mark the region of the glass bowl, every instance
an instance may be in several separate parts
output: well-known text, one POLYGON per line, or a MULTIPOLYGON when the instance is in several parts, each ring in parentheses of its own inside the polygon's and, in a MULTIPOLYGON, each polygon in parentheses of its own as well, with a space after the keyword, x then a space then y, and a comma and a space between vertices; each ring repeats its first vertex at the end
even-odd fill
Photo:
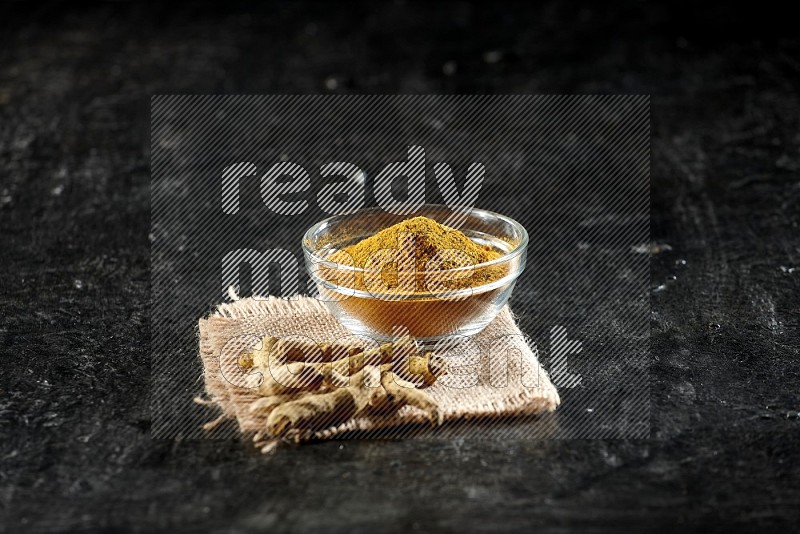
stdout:
POLYGON ((414 336, 422 345, 429 346, 443 339, 477 334, 488 325, 507 302, 517 278, 525 268, 528 233, 519 223, 503 215, 479 209, 457 214, 446 206, 425 205, 410 215, 399 215, 388 213, 379 208, 362 209, 355 213, 331 217, 312 226, 305 234, 302 243, 307 270, 317 289, 317 297, 344 326, 354 334, 380 341, 388 341, 406 333, 414 336), (337 257, 338 262, 330 259, 339 251, 413 216, 424 216, 441 223, 456 227, 479 246, 496 251, 500 256, 486 263, 416 272, 401 271, 404 279, 413 278, 410 289, 386 291, 372 281, 385 275, 385 265, 356 266, 337 257))

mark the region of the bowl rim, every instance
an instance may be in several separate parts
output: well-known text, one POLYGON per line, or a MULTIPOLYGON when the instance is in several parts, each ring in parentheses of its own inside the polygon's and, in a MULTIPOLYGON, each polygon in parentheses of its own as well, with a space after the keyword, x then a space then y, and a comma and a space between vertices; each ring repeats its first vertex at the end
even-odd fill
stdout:
MULTIPOLYGON (((521 233, 522 239, 512 250, 492 260, 481 263, 449 269, 444 269, 433 271, 418 271, 417 275, 429 273, 438 275, 471 271, 505 263, 518 257, 525 252, 529 243, 529 236, 527 230, 517 221, 507 216, 492 211, 479 208, 469 208, 468 214, 476 213, 500 219, 513 227, 521 233)), ((386 211, 379 207, 360 208, 360 209, 352 213, 335 215, 324 219, 314 224, 304 233, 301 244, 304 254, 309 257, 317 263, 330 264, 332 269, 340 269, 360 273, 370 272, 364 268, 338 263, 321 257, 308 246, 312 235, 324 226, 366 211, 386 211)), ((423 210, 434 208, 452 210, 449 206, 438 204, 426 204, 419 207, 412 213, 408 214, 408 218, 423 215, 423 210)), ((521 270, 515 274, 519 275, 521 270)))

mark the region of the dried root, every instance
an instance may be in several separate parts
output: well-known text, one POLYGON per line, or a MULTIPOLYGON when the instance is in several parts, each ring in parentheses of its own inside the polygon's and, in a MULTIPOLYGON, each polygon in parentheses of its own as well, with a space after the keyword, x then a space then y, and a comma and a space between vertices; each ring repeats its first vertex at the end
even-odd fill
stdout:
POLYGON ((357 412, 356 404, 353 396, 347 389, 343 388, 329 393, 319 394, 293 401, 287 402, 273 409, 267 420, 267 430, 269 434, 276 437, 289 436, 293 433, 309 432, 317 428, 334 425, 347 420, 355 416, 357 412))
POLYGON ((273 337, 264 338, 261 348, 242 354, 239 359, 241 367, 261 374, 263 378, 258 387, 258 393, 263 396, 279 395, 301 391, 315 391, 325 386, 340 387, 339 376, 352 376, 369 365, 377 366, 391 364, 396 373, 416 386, 430 386, 443 371, 440 359, 431 353, 419 355, 416 341, 408 335, 392 343, 386 343, 367 351, 351 345, 326 345, 327 349, 321 351, 318 345, 311 343, 304 344, 296 341, 284 342, 273 337), (294 359, 299 357, 292 351, 302 346, 311 359, 330 356, 336 353, 348 352, 349 356, 324 362, 304 362, 285 359, 290 353, 294 359))
POLYGON ((285 364, 264 368, 254 366, 254 370, 261 372, 263 378, 258 387, 258 393, 263 396, 279 395, 301 391, 316 391, 323 385, 324 377, 313 365, 300 362, 292 362, 285 364))
POLYGON ((351 378, 352 385, 326 393, 311 395, 295 400, 288 401, 273 409, 267 420, 267 432, 276 437, 285 436, 291 431, 311 431, 336 425, 348 420, 362 413, 380 393, 379 370, 372 366, 368 366, 351 378), (370 380, 374 385, 370 386, 370 380))
POLYGON ((318 344, 311 342, 306 342, 301 340, 272 338, 275 339, 274 346, 275 356, 286 361, 301 361, 306 362, 310 361, 327 362, 333 361, 350 357, 363 352, 366 350, 364 346, 359 344, 351 343, 318 344))
POLYGON ((444 372, 445 367, 443 359, 431 352, 422 355, 414 354, 410 355, 391 366, 395 373, 408 382, 410 382, 417 387, 427 387, 433 384, 440 375, 444 372))
POLYGON ((316 431, 334 426, 363 415, 392 413, 407 405, 420 409, 434 426, 441 424, 442 414, 436 402, 427 393, 417 388, 431 385, 444 370, 443 360, 431 353, 420 354, 415 340, 407 335, 393 343, 387 343, 367 350, 355 345, 318 345, 295 341, 287 342, 271 337, 264 338, 261 348, 240 356, 240 366, 261 374, 263 378, 256 391, 263 396, 248 407, 251 414, 266 416, 266 427, 254 437, 255 444, 263 451, 272 451, 278 439, 301 441, 311 438, 316 431), (311 361, 300 361, 302 354, 311 361))
POLYGON ((351 378, 351 385, 326 393, 310 394, 298 399, 287 401, 272 408, 266 423, 266 432, 275 438, 288 437, 299 441, 309 437, 316 431, 337 425, 355 417, 374 412, 382 413, 393 412, 406 405, 418 408, 425 413, 432 425, 441 425, 442 415, 437 404, 429 395, 390 371, 380 372, 375 366, 367 366, 351 378))
POLYGON ((433 361, 439 362, 430 354, 419 356, 416 341, 408 335, 392 343, 385 343, 378 347, 343 358, 322 364, 311 364, 317 366, 320 373, 327 377, 333 371, 345 376, 353 376, 368 365, 377 366, 389 364, 408 380, 420 385, 428 382, 432 383, 436 378, 435 372, 441 374, 436 362, 432 370, 428 365, 433 361))
POLYGON ((385 404, 396 410, 403 406, 408 405, 423 410, 431 423, 433 427, 441 425, 443 417, 438 405, 428 394, 414 387, 414 384, 404 380, 394 373, 390 371, 384 371, 381 377, 381 384, 386 393, 385 404))

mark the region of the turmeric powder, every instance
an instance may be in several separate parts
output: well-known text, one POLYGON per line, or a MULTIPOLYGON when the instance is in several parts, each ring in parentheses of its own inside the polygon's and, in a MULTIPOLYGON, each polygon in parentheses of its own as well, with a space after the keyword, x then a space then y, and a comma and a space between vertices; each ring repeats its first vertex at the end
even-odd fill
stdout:
POLYGON ((356 275, 352 285, 357 289, 387 293, 434 293, 438 290, 454 290, 476 287, 498 279, 503 276, 503 268, 495 266, 463 270, 498 258, 503 254, 487 245, 480 245, 458 230, 444 225, 420 215, 384 229, 357 243, 336 251, 327 260, 364 270, 356 275), (456 273, 446 273, 453 269, 463 269, 456 273))
MULTIPOLYGON (((499 257, 499 253, 487 247, 482 247, 469 239, 466 235, 458 230, 441 224, 427 217, 421 216, 406 220, 380 231, 374 235, 344 249, 355 261, 356 266, 364 266, 365 262, 377 251, 383 249, 388 249, 399 246, 398 240, 403 234, 414 237, 414 253, 417 270, 424 271, 427 263, 441 251, 447 249, 459 250, 465 253, 469 259, 471 264, 483 263, 499 257)), ((459 265, 445 264, 439 268, 443 269, 458 267, 459 265)))
POLYGON ((499 283, 511 274, 515 263, 496 261, 514 248, 514 243, 486 235, 468 236, 459 230, 441 224, 427 217, 414 217, 379 231, 373 235, 355 243, 347 236, 339 236, 338 243, 352 243, 330 251, 325 259, 335 265, 321 265, 316 273, 327 284, 318 284, 319 290, 344 314, 363 325, 373 335, 382 338, 391 338, 398 327, 404 327, 411 335, 427 344, 446 336, 459 335, 492 314, 492 309, 507 286, 499 283))

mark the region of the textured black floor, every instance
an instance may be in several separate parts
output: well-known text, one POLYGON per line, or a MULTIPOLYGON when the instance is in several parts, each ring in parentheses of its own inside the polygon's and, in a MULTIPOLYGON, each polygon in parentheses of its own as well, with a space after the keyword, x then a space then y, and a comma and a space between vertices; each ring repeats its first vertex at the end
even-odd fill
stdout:
POLYGON ((231 3, 171 8, 115 3, 72 6, 20 3, 0 4, 0 478, 0 532, 107 530, 175 531, 394 530, 563 530, 580 527, 726 531, 797 525, 800 496, 800 341, 800 215, 800 46, 787 12, 761 5, 739 12, 690 4, 669 9, 636 2, 605 9, 551 1, 543 6, 397 3, 383 5, 267 4, 250 13, 231 3), (156 93, 331 93, 632 93, 652 95, 652 239, 672 246, 652 259, 652 438, 638 441, 426 442, 345 442, 285 450, 266 460, 236 442, 151 441, 149 325, 149 97, 156 93))

